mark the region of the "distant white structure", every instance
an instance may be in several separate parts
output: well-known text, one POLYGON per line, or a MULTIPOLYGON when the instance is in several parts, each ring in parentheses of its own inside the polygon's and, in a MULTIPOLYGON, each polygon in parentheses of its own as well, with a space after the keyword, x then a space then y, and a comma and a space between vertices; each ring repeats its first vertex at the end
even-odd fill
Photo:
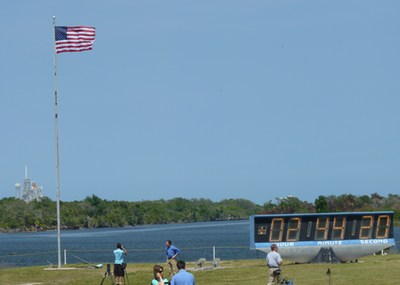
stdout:
POLYGON ((43 196, 43 187, 38 185, 33 181, 32 181, 28 178, 27 167, 26 165, 25 168, 25 177, 22 184, 22 192, 21 189, 21 183, 17 182, 15 185, 16 192, 15 193, 16 198, 22 199, 26 202, 36 201, 40 201, 43 196))

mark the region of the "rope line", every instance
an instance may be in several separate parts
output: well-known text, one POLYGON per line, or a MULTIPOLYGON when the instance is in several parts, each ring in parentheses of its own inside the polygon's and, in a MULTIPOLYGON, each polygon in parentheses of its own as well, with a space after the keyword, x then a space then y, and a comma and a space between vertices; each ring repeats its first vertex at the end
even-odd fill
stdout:
MULTIPOLYGON (((109 252, 113 250, 113 249, 104 250, 88 249, 67 249, 67 252, 109 252)), ((133 251, 137 252, 144 251, 153 251, 155 252, 164 251, 164 249, 160 249, 144 248, 143 249, 137 248, 134 249, 126 248, 129 251, 133 251)), ((241 249, 249 249, 249 246, 215 246, 217 250, 218 249, 236 249, 234 248, 241 249)), ((209 246, 207 247, 197 247, 183 248, 179 248, 182 250, 198 250, 211 249, 213 248, 209 246)))
POLYGON ((47 251, 49 252, 32 253, 17 254, 13 253, 6 255, 0 255, 0 258, 17 257, 28 256, 45 255, 50 254, 57 253, 57 251, 47 251))
MULTIPOLYGON (((57 251, 49 251, 45 252, 27 253, 23 253, 19 254, 15 253, 0 255, 0 259, 4 258, 17 257, 32 256, 36 256, 52 254, 57 253, 57 251)), ((66 249, 67 253, 78 252, 97 252, 99 253, 104 252, 108 252, 106 253, 112 252, 113 249, 104 250, 92 249, 66 249)), ((128 251, 141 252, 164 252, 163 248, 154 249, 156 248, 131 249, 128 248, 128 251)), ((249 249, 249 247, 247 246, 215 246, 216 249, 249 249)), ((209 247, 199 247, 181 248, 181 250, 189 251, 192 250, 212 250, 213 247, 207 246, 209 247)))

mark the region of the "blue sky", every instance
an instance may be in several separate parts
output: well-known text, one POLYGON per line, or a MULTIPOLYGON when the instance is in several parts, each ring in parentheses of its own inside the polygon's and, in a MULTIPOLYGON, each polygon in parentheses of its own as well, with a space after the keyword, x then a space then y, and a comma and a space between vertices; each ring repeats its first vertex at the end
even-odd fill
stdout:
POLYGON ((292 195, 312 202, 318 195, 369 194, 376 192, 383 195, 399 193, 400 149, 399 115, 400 95, 399 74, 400 26, 400 1, 255 0, 147 1, 27 1, 1 1, 0 6, 0 52, 1 66, 0 103, 1 138, 0 143, 0 197, 14 196, 14 183, 23 181, 25 163, 31 179, 44 186, 45 194, 55 200, 55 138, 52 15, 56 16, 57 25, 87 25, 96 27, 96 40, 92 52, 58 54, 57 61, 59 102, 60 187, 62 200, 80 200, 92 194, 108 199, 136 201, 178 197, 191 198, 207 198, 217 201, 227 198, 245 198, 261 204, 277 197, 292 195))

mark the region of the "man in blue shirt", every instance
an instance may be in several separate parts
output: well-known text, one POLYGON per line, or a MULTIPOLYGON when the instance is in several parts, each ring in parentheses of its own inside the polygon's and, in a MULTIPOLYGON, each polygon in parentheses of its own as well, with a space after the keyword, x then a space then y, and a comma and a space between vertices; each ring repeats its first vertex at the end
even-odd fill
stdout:
POLYGON ((181 253, 179 249, 173 245, 171 240, 167 240, 166 243, 166 255, 167 263, 170 268, 170 275, 171 277, 178 271, 177 266, 176 257, 181 253))
POLYGON ((195 280, 193 275, 185 270, 185 262, 181 260, 180 259, 177 263, 177 266, 179 270, 178 273, 173 276, 171 281, 171 285, 195 285, 195 280))

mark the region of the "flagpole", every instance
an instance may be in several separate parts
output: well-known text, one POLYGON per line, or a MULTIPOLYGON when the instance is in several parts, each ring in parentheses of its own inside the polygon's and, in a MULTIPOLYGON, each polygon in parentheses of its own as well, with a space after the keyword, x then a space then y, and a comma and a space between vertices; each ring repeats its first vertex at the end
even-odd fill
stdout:
MULTIPOLYGON (((57 69, 57 55, 55 45, 54 48, 54 84, 55 88, 54 93, 54 103, 55 121, 56 143, 56 193, 57 215, 57 237, 58 259, 58 268, 61 268, 61 245, 60 222, 60 190, 59 167, 59 151, 58 128, 58 92, 57 69)), ((55 43, 56 24, 55 21, 57 17, 53 16, 54 40, 54 45, 55 43)))

